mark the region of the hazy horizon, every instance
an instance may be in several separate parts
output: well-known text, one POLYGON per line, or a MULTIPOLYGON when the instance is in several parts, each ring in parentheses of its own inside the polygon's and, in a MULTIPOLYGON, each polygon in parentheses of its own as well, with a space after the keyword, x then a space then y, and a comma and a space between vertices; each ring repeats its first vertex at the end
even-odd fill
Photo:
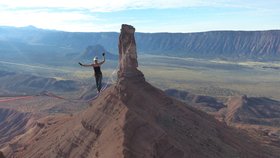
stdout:
MULTIPOLYGON (((85 32, 81 31, 69 31, 53 29, 43 28, 37 27, 32 25, 20 26, 12 26, 4 25, 0 25, 0 27, 7 27, 24 28, 33 27, 33 28, 46 30, 53 31, 60 31, 64 32, 81 33, 107 33, 111 32, 112 33, 119 33, 119 31, 83 31, 85 32)), ((224 31, 280 31, 280 27, 279 29, 273 29, 257 30, 225 30, 227 29, 221 30, 210 30, 202 31, 186 32, 139 32, 136 30, 137 33, 198 33, 207 32, 224 31)), ((120 22, 120 26, 122 25, 120 22)))

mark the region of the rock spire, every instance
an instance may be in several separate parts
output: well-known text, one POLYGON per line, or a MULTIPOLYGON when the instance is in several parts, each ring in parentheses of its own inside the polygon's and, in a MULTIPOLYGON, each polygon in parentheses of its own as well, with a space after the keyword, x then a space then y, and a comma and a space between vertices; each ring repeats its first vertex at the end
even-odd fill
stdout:
POLYGON ((137 56, 136 44, 134 35, 135 31, 135 29, 133 26, 125 24, 122 24, 121 31, 119 37, 119 45, 118 43, 119 51, 119 66, 118 77, 121 78, 129 78, 133 77, 133 78, 137 77, 139 79, 144 79, 143 74, 138 70, 137 69, 138 65, 137 56))

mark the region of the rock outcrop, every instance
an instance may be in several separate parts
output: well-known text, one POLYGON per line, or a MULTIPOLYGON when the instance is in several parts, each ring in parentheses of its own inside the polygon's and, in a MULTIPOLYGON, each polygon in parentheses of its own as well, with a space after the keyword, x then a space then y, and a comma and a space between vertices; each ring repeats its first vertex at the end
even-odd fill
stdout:
POLYGON ((138 70, 137 69, 138 65, 137 56, 136 44, 134 35, 135 31, 135 29, 133 26, 129 25, 123 24, 121 30, 121 32, 119 36, 119 45, 118 43, 119 51, 119 66, 118 77, 121 78, 131 77, 144 79, 143 74, 138 70))
POLYGON ((228 124, 233 124, 235 123, 244 124, 259 125, 280 127, 280 102, 278 101, 263 97, 248 97, 245 95, 241 96, 239 96, 231 97, 226 104, 227 104, 227 108, 220 111, 221 116, 224 117, 224 121, 228 124))

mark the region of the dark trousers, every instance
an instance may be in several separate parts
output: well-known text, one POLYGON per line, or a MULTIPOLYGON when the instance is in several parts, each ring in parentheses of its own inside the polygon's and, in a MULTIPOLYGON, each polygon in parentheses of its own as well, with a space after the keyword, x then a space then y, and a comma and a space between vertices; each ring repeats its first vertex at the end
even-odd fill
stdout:
POLYGON ((98 91, 100 92, 102 87, 102 74, 95 74, 96 86, 98 91))

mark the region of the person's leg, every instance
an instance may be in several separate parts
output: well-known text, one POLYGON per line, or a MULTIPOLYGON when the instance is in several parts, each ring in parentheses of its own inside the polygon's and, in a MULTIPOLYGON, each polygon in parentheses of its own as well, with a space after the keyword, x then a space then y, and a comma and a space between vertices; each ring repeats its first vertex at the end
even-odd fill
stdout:
POLYGON ((99 75, 95 75, 96 87, 99 92, 99 87, 98 89, 99 85, 99 75))
POLYGON ((99 75, 98 86, 99 84, 98 90, 101 91, 102 87, 102 74, 99 75))

